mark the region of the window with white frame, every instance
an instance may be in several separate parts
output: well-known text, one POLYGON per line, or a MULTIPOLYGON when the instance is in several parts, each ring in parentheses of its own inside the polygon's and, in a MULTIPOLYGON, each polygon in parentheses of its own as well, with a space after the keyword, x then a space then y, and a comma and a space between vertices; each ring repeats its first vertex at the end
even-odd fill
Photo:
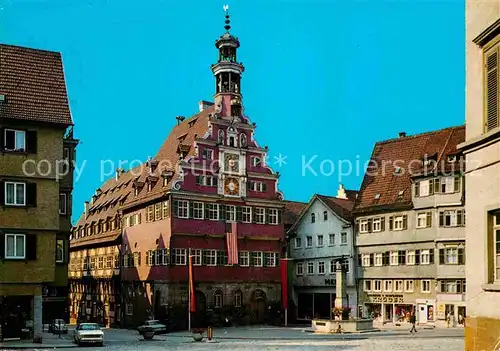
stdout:
POLYGON ((403 292, 403 280, 395 280, 394 283, 394 292, 403 292))
POLYGON ((238 290, 234 292, 234 307, 238 307, 237 308, 242 306, 242 291, 240 290, 238 290))
POLYGON ((362 266, 365 267, 370 267, 370 254, 362 254, 362 266))
POLYGON ((313 275, 314 273, 314 263, 312 262, 308 262, 307 265, 307 274, 309 275, 313 275))
POLYGON ((359 223, 359 229, 360 233, 368 233, 368 220, 364 219, 361 219, 359 223))
POLYGON ((156 203, 154 206, 155 220, 161 220, 162 218, 162 203, 156 203))
POLYGON ((64 246, 64 240, 58 239, 56 241, 56 262, 59 263, 63 263, 64 261, 64 251, 65 253, 64 246))
POLYGON ((250 189, 251 191, 260 192, 264 192, 266 191, 266 187, 265 183, 258 181, 251 181, 250 184, 250 189))
POLYGON ((233 205, 226 205, 225 210, 226 208, 226 220, 230 222, 232 222, 236 221, 236 207, 233 205))
POLYGON ((218 220, 219 218, 219 206, 218 204, 208 203, 208 219, 211 220, 218 220))
POLYGON ((192 262, 193 266, 198 266, 202 265, 202 250, 200 249, 192 249, 191 252, 192 258, 192 262))
POLYGON ((422 197, 429 196, 430 194, 430 184, 429 180, 424 180, 417 183, 419 187, 419 191, 418 196, 422 197))
POLYGON ((423 212, 425 213, 418 213, 417 216, 417 223, 416 227, 419 228, 426 228, 427 226, 427 213, 423 212))
POLYGON ((493 279, 496 283, 500 281, 500 214, 498 213, 493 216, 493 243, 492 250, 494 255, 493 260, 493 264, 494 270, 493 279))
POLYGON ((168 217, 169 213, 169 208, 168 206, 169 202, 167 201, 163 201, 162 206, 162 211, 163 217, 164 219, 168 217))
POLYGON ((22 206, 26 206, 26 184, 18 182, 5 182, 5 205, 22 206))
POLYGON ((303 268, 303 264, 302 262, 298 262, 296 265, 296 275, 298 276, 302 276, 304 273, 303 268))
POLYGON ((250 259, 249 261, 250 256, 248 251, 243 251, 239 252, 239 265, 244 267, 248 267, 250 264, 250 259))
POLYGON ((431 291, 431 281, 429 280, 422 280, 421 283, 422 283, 421 288, 421 292, 424 293, 430 293, 431 291))
POLYGON ((346 232, 342 232, 341 235, 341 240, 340 245, 347 245, 348 241, 347 234, 346 232))
POLYGON ((318 263, 318 274, 320 275, 324 275, 325 273, 325 262, 321 261, 319 262, 318 263))
POLYGON ((5 258, 10 259, 24 259, 26 256, 26 238, 24 234, 5 234, 5 258))
POLYGON ((279 224, 278 217, 278 209, 275 209, 272 208, 268 209, 269 220, 269 224, 271 224, 275 225, 279 224))
POLYGON ((278 260, 278 253, 274 252, 269 252, 267 253, 266 254, 266 266, 269 267, 276 267, 276 264, 278 260))
POLYGON ((427 250, 421 250, 420 253, 420 264, 423 265, 429 265, 430 263, 430 250, 426 249, 427 250))
POLYGON ((221 308, 223 304, 223 296, 222 291, 218 290, 214 293, 214 308, 221 308))
POLYGON ((415 265, 415 251, 413 250, 410 250, 406 251, 406 265, 415 265))
POLYGON ((243 206, 245 207, 241 207, 242 217, 242 222, 245 223, 251 223, 252 219, 251 218, 251 207, 243 206))
POLYGON ((177 265, 186 265, 186 249, 182 248, 176 248, 175 250, 174 248, 175 256, 175 260, 174 264, 177 265))
POLYGON ((454 193, 454 189, 455 177, 445 177, 441 178, 441 193, 454 193))
POLYGON ((383 266, 383 254, 381 253, 376 253, 374 256, 374 266, 383 266))
POLYGON ((374 280, 373 283, 373 291, 378 292, 380 292, 382 289, 382 281, 380 280, 374 280))
POLYGON ((442 227, 448 227, 465 226, 465 210, 450 210, 446 211, 441 211, 439 214, 439 225, 442 227))
POLYGON ((329 234, 329 246, 334 246, 335 244, 335 234, 331 233, 333 234, 329 234))
POLYGON ((193 209, 193 218, 196 219, 203 219, 204 217, 204 207, 202 202, 194 202, 192 203, 193 209))
POLYGON ((297 249, 302 247, 302 241, 301 237, 296 237, 295 240, 295 248, 297 249))
POLYGON ((398 264, 398 251, 391 251, 390 254, 390 265, 395 266, 399 265, 398 264))
POLYGON ((21 130, 5 129, 4 134, 4 144, 3 146, 5 150, 14 151, 22 151, 26 150, 26 132, 21 130))
POLYGON ((252 265, 256 267, 262 267, 263 265, 263 252, 253 252, 253 260, 252 265))
POLYGON ((255 208, 255 222, 259 224, 261 224, 265 223, 265 209, 263 208, 255 208))
POLYGON ((64 215, 68 214, 67 213, 67 194, 65 193, 60 193, 59 198, 59 214, 64 215))
POLYGON ((170 263, 170 253, 169 249, 165 248, 166 249, 162 249, 163 261, 163 265, 169 265, 170 263))
POLYGON ((404 216, 395 216, 394 219, 394 230, 403 230, 404 228, 404 216))
POLYGON ((306 236, 306 247, 310 248, 311 247, 313 246, 313 240, 312 236, 306 236))
POLYGON ((384 280, 384 292, 392 292, 393 288, 393 281, 391 280, 384 280))
POLYGON ((177 214, 179 218, 189 218, 189 202, 184 200, 178 200, 177 204, 178 204, 177 214))
POLYGON ((456 247, 449 247, 451 248, 446 248, 444 251, 445 255, 444 260, 445 258, 445 264, 458 264, 458 248, 456 247))
POLYGON ((324 239, 323 235, 317 235, 317 245, 318 247, 322 247, 324 244, 324 239))
POLYGON ((370 280, 364 280, 364 291, 367 292, 371 292, 372 290, 372 281, 370 280))
POLYGON ((251 163, 252 167, 260 167, 261 163, 261 158, 256 156, 252 156, 251 159, 251 163))
POLYGON ((331 274, 335 274, 336 270, 336 262, 335 260, 331 260, 330 263, 329 273, 331 274))
POLYGON ((202 157, 203 159, 212 160, 213 158, 213 150, 211 149, 204 149, 203 152, 202 157))
POLYGON ((380 232, 382 230, 382 226, 381 225, 382 221, 380 217, 377 217, 373 219, 373 232, 380 232))
POLYGON ((208 249, 210 250, 205 250, 205 264, 208 266, 216 266, 217 262, 217 250, 216 250, 208 249))
POLYGON ((414 290, 414 281, 412 280, 406 280, 404 281, 405 287, 405 292, 407 292, 412 293, 414 290))

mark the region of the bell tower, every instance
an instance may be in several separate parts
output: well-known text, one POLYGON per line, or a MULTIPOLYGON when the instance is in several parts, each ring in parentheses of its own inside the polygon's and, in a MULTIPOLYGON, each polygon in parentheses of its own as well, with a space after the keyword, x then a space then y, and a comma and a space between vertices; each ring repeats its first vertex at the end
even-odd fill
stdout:
POLYGON ((242 64, 237 62, 237 50, 240 45, 238 38, 229 33, 231 28, 230 21, 230 17, 227 4, 224 6, 225 16, 225 33, 216 40, 215 45, 218 50, 218 62, 212 65, 211 69, 215 77, 216 87, 214 98, 216 107, 216 113, 219 118, 241 120, 242 112, 241 77, 245 67, 242 64))

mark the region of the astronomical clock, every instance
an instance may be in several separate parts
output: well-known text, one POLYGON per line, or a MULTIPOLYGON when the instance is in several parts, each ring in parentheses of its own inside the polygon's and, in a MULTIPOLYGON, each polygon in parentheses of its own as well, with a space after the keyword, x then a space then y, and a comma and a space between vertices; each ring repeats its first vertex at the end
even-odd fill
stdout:
POLYGON ((224 169, 225 171, 235 173, 239 173, 239 155, 235 154, 227 153, 224 156, 224 169))
POLYGON ((239 180, 237 178, 231 177, 226 177, 224 181, 224 194, 226 195, 235 196, 239 196, 240 194, 239 180))

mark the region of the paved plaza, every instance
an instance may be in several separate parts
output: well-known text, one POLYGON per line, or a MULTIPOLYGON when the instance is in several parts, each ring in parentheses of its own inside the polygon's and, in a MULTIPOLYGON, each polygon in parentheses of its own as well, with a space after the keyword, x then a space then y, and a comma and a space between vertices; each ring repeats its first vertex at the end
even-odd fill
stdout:
POLYGON ((154 341, 143 341, 136 331, 116 329, 105 329, 105 347, 78 347, 71 342, 71 329, 69 335, 62 335, 61 339, 46 332, 44 344, 37 346, 13 342, 0 345, 0 350, 6 350, 16 348, 22 348, 30 350, 48 350, 56 348, 67 348, 73 350, 166 350, 239 350, 258 351, 267 350, 293 350, 322 351, 326 350, 353 351, 390 351, 394 350, 417 351, 452 350, 460 351, 464 349, 463 329, 437 329, 431 330, 421 329, 414 335, 410 334, 406 328, 362 334, 324 335, 304 332, 304 328, 242 327, 238 328, 217 329, 214 332, 214 343, 202 342, 194 342, 190 333, 182 332, 156 336, 154 341))

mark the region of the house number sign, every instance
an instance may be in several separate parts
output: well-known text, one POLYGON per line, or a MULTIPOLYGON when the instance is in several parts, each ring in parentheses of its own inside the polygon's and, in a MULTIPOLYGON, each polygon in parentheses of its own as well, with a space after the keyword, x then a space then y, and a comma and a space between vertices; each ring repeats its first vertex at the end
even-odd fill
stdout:
POLYGON ((404 301, 403 296, 401 295, 373 295, 372 297, 371 295, 371 300, 376 303, 403 303, 404 301))

